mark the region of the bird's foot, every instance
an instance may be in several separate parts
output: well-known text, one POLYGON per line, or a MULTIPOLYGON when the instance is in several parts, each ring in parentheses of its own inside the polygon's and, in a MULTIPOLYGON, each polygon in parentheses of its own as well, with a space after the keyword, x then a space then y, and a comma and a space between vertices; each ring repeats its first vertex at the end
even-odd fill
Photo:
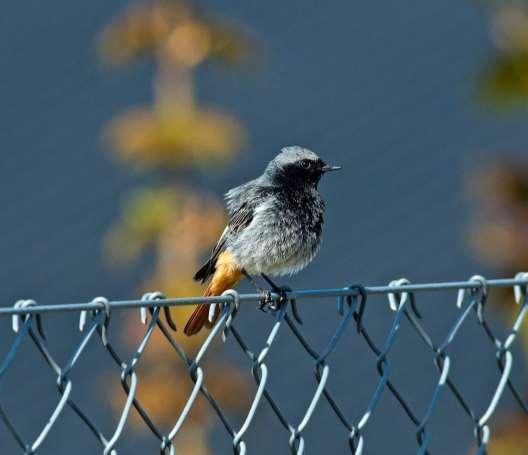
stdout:
MULTIPOLYGON (((265 313, 269 311, 273 312, 273 313, 281 309, 282 305, 286 304, 288 301, 288 292, 291 292, 291 288, 288 286, 280 286, 272 285, 273 289, 270 291, 264 291, 262 294, 262 298, 260 301, 259 309, 265 313), (279 295, 279 299, 273 299, 272 293, 275 293, 279 295)), ((296 302, 292 302, 293 304, 296 302)))
POLYGON ((271 308, 272 304, 274 304, 272 296, 272 292, 268 290, 262 290, 261 293, 261 298, 259 304, 259 310, 264 311, 262 312, 267 313, 271 308))

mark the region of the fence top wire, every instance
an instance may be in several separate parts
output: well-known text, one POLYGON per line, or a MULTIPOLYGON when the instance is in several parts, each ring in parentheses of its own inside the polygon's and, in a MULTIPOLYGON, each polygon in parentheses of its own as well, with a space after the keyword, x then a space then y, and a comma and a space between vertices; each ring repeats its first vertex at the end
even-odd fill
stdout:
POLYGON ((5 358, 0 360, 0 387, 3 376, 13 362, 23 339, 29 337, 46 361, 57 381, 60 398, 48 421, 31 442, 17 428, 10 412, 0 403, 0 419, 25 455, 35 455, 66 407, 71 408, 99 441, 105 455, 116 455, 118 441, 121 437, 130 413, 133 407, 158 441, 161 455, 176 455, 176 437, 199 395, 203 395, 232 439, 233 454, 247 455, 245 434, 254 421, 256 409, 266 401, 288 435, 288 444, 292 455, 304 455, 306 430, 319 402, 325 399, 344 428, 352 454, 362 455, 366 439, 364 432, 385 388, 391 393, 414 425, 419 455, 430 455, 429 423, 445 390, 450 392, 471 422, 478 455, 486 455, 491 431, 489 423, 505 390, 509 389, 523 412, 528 413, 528 405, 516 388, 511 377, 513 358, 511 348, 528 313, 528 273, 521 272, 512 279, 487 279, 476 274, 467 281, 414 284, 405 279, 391 281, 388 286, 365 287, 359 284, 341 288, 294 291, 285 291, 287 295, 271 294, 277 305, 270 305, 267 312, 275 319, 264 343, 255 352, 234 322, 239 303, 261 301, 262 294, 240 294, 230 289, 221 296, 167 299, 159 292, 145 294, 141 300, 113 301, 98 297, 89 303, 38 306, 33 300, 20 300, 12 307, 0 309, 0 316, 13 316, 13 330, 17 333, 5 358), (160 330, 186 368, 194 386, 172 428, 163 430, 143 406, 137 393, 140 372, 136 368, 156 327, 160 330), (118 367, 126 400, 112 434, 105 435, 72 397, 73 380, 70 374, 75 367, 92 337, 98 337, 118 367), (500 375, 495 388, 482 413, 476 411, 465 397, 450 369, 452 361, 449 347, 465 322, 473 313, 495 351, 495 358, 500 375), (246 355, 257 390, 241 425, 234 424, 204 383, 205 371, 201 365, 213 340, 220 335, 223 341, 234 340, 246 355), (266 359, 281 325, 291 332, 312 360, 316 382, 311 400, 300 420, 288 416, 270 388, 266 359), (329 357, 351 324, 357 326, 355 333, 365 341, 376 360, 377 379, 363 413, 353 418, 342 405, 341 399, 330 390, 330 372, 329 357), (390 355, 404 318, 432 356, 437 372, 434 388, 425 412, 417 413, 390 376, 392 359, 390 355), (169 306, 214 303, 222 304, 220 316, 193 357, 189 356, 165 325, 175 329, 169 313, 169 306), (315 348, 300 326, 301 321, 296 311, 295 299, 326 298, 337 297, 337 308, 341 317, 334 333, 321 351, 315 348), (42 328, 42 313, 80 311, 80 328, 83 335, 66 364, 62 365, 56 361, 47 345, 42 328), (450 291, 458 291, 456 303, 459 310, 448 331, 437 344, 430 335, 416 307, 415 294, 424 291, 450 291), (141 308, 142 321, 146 324, 144 334, 134 353, 129 359, 120 356, 107 334, 112 308, 141 308), (498 338, 486 318, 484 307, 490 287, 513 287, 515 300, 519 307, 516 318, 505 337, 498 338), (379 346, 370 335, 363 319, 368 294, 386 295, 394 313, 392 325, 379 346), (166 321, 160 319, 161 311, 165 311, 166 321), (290 305, 292 318, 286 311, 290 305))
MULTIPOLYGON (((163 307, 232 302, 233 298, 229 295, 221 295, 223 296, 167 298, 147 302, 140 299, 110 301, 104 304, 96 300, 89 302, 43 305, 24 307, 0 307, 0 317, 38 313, 71 312, 95 310, 103 310, 108 307, 115 309, 163 307)), ((488 279, 479 281, 472 278, 466 281, 441 282, 416 284, 412 283, 393 284, 397 281, 385 286, 363 286, 366 295, 383 294, 392 294, 406 292, 422 292, 426 291, 433 292, 437 291, 478 289, 484 286, 488 288, 495 287, 503 287, 528 286, 528 275, 520 273, 514 278, 488 279)), ((288 299, 310 299, 330 297, 345 297, 357 294, 357 290, 350 287, 332 288, 301 290, 292 290, 287 292, 288 299)), ((257 293, 238 294, 238 303, 252 303, 261 301, 263 296, 257 293)), ((277 302, 285 296, 272 292, 268 296, 269 300, 277 302)))

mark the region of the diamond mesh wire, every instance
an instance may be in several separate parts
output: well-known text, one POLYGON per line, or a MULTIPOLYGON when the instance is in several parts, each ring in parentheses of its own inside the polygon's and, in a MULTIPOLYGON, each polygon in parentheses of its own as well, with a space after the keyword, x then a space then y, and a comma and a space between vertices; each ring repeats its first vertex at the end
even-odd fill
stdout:
POLYGON ((440 401, 448 392, 455 398, 459 411, 464 414, 472 425, 477 454, 486 454, 491 435, 490 422, 502 397, 509 391, 522 410, 528 414, 528 407, 512 380, 513 355, 512 348, 528 311, 527 287, 528 273, 518 273, 514 279, 487 280, 481 276, 474 276, 466 281, 442 283, 414 284, 404 279, 392 281, 388 286, 366 287, 358 284, 342 288, 299 291, 286 290, 282 293, 272 293, 268 307, 273 323, 261 347, 253 350, 235 321, 241 303, 257 302, 263 297, 258 294, 240 294, 233 290, 226 291, 222 296, 167 299, 160 292, 147 293, 139 300, 111 302, 101 296, 88 303, 52 305, 38 305, 32 300, 20 300, 12 307, 0 307, 0 322, 12 318, 13 338, 4 358, 0 360, 0 418, 3 425, 2 438, 11 437, 19 448, 19 453, 36 454, 49 434, 60 426, 60 417, 67 408, 71 409, 99 444, 103 454, 117 454, 116 446, 134 408, 152 435, 159 440, 160 454, 176 454, 175 440, 199 395, 204 397, 223 427, 235 454, 254 453, 247 447, 244 437, 250 426, 258 424, 254 417, 258 408, 268 404, 286 434, 290 454, 303 454, 307 449, 305 433, 318 430, 309 426, 321 400, 326 400, 335 416, 335 424, 341 427, 351 453, 360 455, 369 444, 363 430, 369 425, 384 391, 390 393, 415 427, 417 454, 430 454, 430 422, 440 401), (137 367, 154 332, 159 331, 172 347, 174 354, 186 367, 193 387, 172 428, 160 428, 137 397, 138 379, 137 367), (5 374, 20 358, 21 345, 28 339, 33 344, 56 380, 59 397, 46 423, 31 436, 21 433, 2 402, 6 392, 3 388, 5 374), (125 401, 112 433, 103 433, 96 423, 71 396, 74 383, 72 372, 82 361, 89 340, 98 338, 115 365, 115 372, 119 374, 125 401), (485 404, 483 413, 479 414, 472 408, 452 374, 449 348, 464 326, 464 321, 474 318, 495 352, 499 375, 493 392, 485 404), (216 337, 238 346, 243 353, 257 389, 239 425, 233 423, 220 403, 205 385, 202 362, 216 337), (276 344, 277 333, 288 330, 311 361, 316 382, 311 398, 301 418, 297 420, 288 415, 270 387, 267 356, 276 344), (329 357, 344 337, 366 346, 375 358, 378 377, 360 419, 352 419, 342 399, 331 392, 329 385, 330 371, 329 357), (430 353, 437 371, 436 383, 425 411, 419 414, 391 378, 391 351, 402 328, 416 332, 422 344, 415 349, 425 349, 430 353), (168 310, 171 306, 210 303, 222 306, 220 316, 193 358, 187 353, 174 335, 175 326, 168 310), (303 327, 297 309, 297 300, 335 297, 340 320, 336 329, 322 350, 317 350, 303 327), (417 301, 431 292, 444 292, 458 289, 456 318, 440 342, 434 342, 418 309, 417 301), (43 328, 43 320, 49 313, 78 312, 81 337, 67 361, 61 364, 50 351, 43 328), (116 310, 130 311, 139 308, 144 331, 132 355, 124 359, 109 339, 112 313, 116 310), (515 320, 506 336, 500 339, 489 325, 486 304, 489 288, 511 287, 517 307, 515 320), (392 323, 382 342, 377 344, 363 317, 368 307, 368 296, 385 293, 392 316, 392 323), (163 311, 165 316, 164 322, 160 317, 163 311))

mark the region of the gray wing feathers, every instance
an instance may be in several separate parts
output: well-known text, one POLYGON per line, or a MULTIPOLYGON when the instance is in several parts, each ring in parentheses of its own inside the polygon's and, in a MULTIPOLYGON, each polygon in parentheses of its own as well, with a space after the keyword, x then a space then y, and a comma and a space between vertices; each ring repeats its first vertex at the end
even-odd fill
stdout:
POLYGON ((257 207, 266 200, 270 193, 270 188, 261 185, 258 178, 228 191, 225 195, 225 199, 229 220, 228 224, 224 230, 216 245, 212 251, 209 259, 205 264, 194 276, 195 280, 204 282, 210 276, 214 273, 216 260, 221 252, 226 248, 230 235, 234 234, 242 230, 250 224, 253 218, 255 209, 257 207))
POLYGON ((238 232, 249 225, 253 218, 255 209, 266 200, 270 193, 270 188, 262 185, 258 179, 256 179, 240 186, 234 188, 228 191, 225 196, 225 200, 229 218, 229 223, 228 227, 234 232, 238 232))

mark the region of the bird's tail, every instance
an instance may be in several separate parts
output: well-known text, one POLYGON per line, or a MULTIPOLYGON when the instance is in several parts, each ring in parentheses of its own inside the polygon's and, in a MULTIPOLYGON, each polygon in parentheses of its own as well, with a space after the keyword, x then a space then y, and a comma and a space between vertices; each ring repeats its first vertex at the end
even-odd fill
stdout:
MULTIPOLYGON (((220 308, 219 305, 216 306, 215 313, 212 321, 209 321, 210 304, 201 304, 196 307, 188 320, 184 329, 184 333, 188 336, 191 336, 196 334, 202 329, 204 325, 210 329, 218 317, 220 312, 220 308)), ((204 292, 204 296, 208 296, 215 295, 212 291, 212 283, 211 283, 204 292)))
MULTIPOLYGON (((240 281, 243 276, 241 269, 237 267, 235 263, 231 262, 232 258, 226 251, 218 260, 216 266, 216 271, 212 279, 204 292, 204 296, 221 295, 224 291, 233 287, 240 281)), ((209 319, 209 304, 202 304, 195 308, 184 329, 184 333, 189 336, 197 334, 204 326, 211 328, 216 321, 220 313, 220 306, 216 305, 215 313, 211 321, 209 319)))
MULTIPOLYGON (((210 329, 214 324, 220 314, 220 305, 216 305, 215 312, 213 318, 209 321, 209 304, 203 303, 195 308, 183 330, 186 336, 196 335, 202 328, 204 326, 210 329)), ((219 282, 213 278, 207 287, 204 293, 204 297, 209 297, 213 295, 219 295, 226 290, 232 288, 239 282, 242 277, 242 272, 239 275, 230 277, 230 279, 226 280, 225 279, 219 282)))

